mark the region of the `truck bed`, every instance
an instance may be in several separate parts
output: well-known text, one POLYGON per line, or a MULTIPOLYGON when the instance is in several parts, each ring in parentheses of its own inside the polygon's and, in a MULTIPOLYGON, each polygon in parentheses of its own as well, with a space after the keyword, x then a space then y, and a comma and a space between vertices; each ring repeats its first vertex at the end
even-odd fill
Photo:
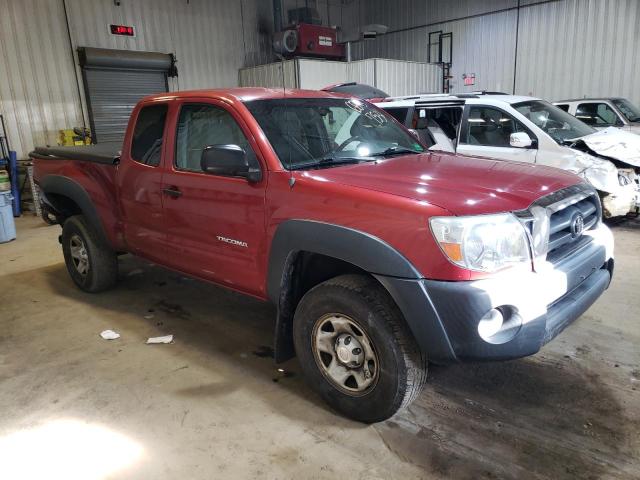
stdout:
POLYGON ((107 142, 96 145, 80 146, 66 146, 36 147, 34 151, 29 154, 29 157, 43 159, 53 159, 57 160, 64 159, 84 161, 111 165, 116 164, 121 154, 122 144, 118 142, 111 143, 107 142))

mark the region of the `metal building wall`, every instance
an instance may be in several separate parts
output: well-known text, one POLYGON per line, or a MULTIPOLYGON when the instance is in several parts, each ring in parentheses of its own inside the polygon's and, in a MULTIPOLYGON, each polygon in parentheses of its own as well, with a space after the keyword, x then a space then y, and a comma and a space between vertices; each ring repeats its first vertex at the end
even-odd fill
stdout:
MULTIPOLYGON (((553 100, 569 97, 594 96, 625 96, 640 104, 640 91, 636 80, 640 71, 640 2, 635 0, 521 0, 515 93, 530 94, 553 100)), ((356 59, 383 57, 423 62, 427 60, 428 32, 440 30, 453 33, 453 59, 451 88, 454 92, 484 89, 509 92, 513 91, 516 35, 517 0, 461 0, 456 2, 448 0, 368 0, 364 22, 388 24, 391 32, 372 41, 360 41, 351 49, 356 59), (462 73, 476 73, 475 86, 464 87, 462 73)))
POLYGON ((244 87, 289 88, 299 88, 299 84, 297 72, 298 68, 296 60, 287 60, 283 62, 278 62, 240 69, 238 73, 239 81, 239 86, 244 87))
POLYGON ((511 92, 513 85, 513 78, 515 46, 516 18, 517 14, 515 10, 512 10, 483 16, 473 17, 458 21, 439 24, 426 30, 426 36, 431 31, 451 32, 453 37, 452 62, 450 87, 452 91, 460 92, 478 90, 489 90, 511 92), (476 74, 476 83, 472 86, 463 86, 462 74, 476 74))
POLYGON ((77 55, 70 52, 81 46, 175 53, 178 63, 179 78, 170 80, 170 90, 237 86, 238 70, 244 66, 271 61, 272 57, 269 37, 260 26, 271 21, 271 9, 264 9, 265 0, 148 0, 123 1, 117 7, 112 0, 0 0, 0 112, 5 115, 13 149, 17 150, 19 158, 24 158, 35 144, 55 144, 58 130, 83 125, 83 114, 80 105, 86 105, 82 88, 79 95, 74 70, 77 66, 77 55), (136 38, 118 37, 109 34, 107 26, 112 23, 135 25, 136 38), (72 42, 70 47, 64 12, 66 3, 72 42))
POLYGON ((347 63, 345 62, 304 59, 299 59, 298 62, 299 87, 306 89, 321 89, 329 85, 345 81, 348 77, 347 70, 347 63))
POLYGON ((393 96, 397 96, 418 93, 437 93, 441 92, 441 80, 440 67, 424 63, 403 61, 384 59, 376 59, 375 68, 375 86, 393 96))
POLYGON ((441 80, 439 67, 423 63, 383 59, 369 59, 351 62, 342 62, 308 59, 298 59, 279 62, 241 69, 239 73, 239 82, 241 86, 271 87, 281 88, 283 84, 282 68, 284 64, 285 74, 284 79, 286 88, 320 89, 331 84, 346 82, 355 82, 368 84, 379 88, 393 96, 409 93, 428 93, 441 91, 441 80))
POLYGON ((640 2, 636 0, 564 0, 557 2, 522 10, 521 15, 516 82, 516 92, 524 94, 530 94, 551 100, 592 96, 625 96, 640 106, 640 2))
POLYGON ((73 68, 73 62, 66 29, 62 2, 35 0, 0 0, 0 113, 4 115, 12 150, 17 150, 18 158, 24 158, 30 149, 37 144, 55 143, 58 129, 82 125, 82 115, 73 68))

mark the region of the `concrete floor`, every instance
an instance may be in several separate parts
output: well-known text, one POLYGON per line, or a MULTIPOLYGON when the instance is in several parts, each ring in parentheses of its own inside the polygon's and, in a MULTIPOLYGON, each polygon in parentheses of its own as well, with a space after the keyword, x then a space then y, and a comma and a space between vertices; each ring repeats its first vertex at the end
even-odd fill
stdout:
POLYGON ((615 225, 617 271, 614 282, 604 296, 576 323, 534 357, 511 362, 431 368, 428 387, 411 408, 387 422, 367 427, 333 415, 305 384, 294 359, 279 372, 269 356, 274 317, 273 307, 181 276, 130 256, 121 259, 121 281, 115 290, 93 296, 75 289, 65 270, 57 237, 60 230, 30 217, 17 220, 19 239, 0 248, 0 478, 94 479, 315 478, 469 478, 640 478, 640 220, 631 220, 615 225), (175 344, 145 345, 146 337, 174 333, 175 344), (122 338, 107 342, 98 336, 105 329, 117 330, 122 338))

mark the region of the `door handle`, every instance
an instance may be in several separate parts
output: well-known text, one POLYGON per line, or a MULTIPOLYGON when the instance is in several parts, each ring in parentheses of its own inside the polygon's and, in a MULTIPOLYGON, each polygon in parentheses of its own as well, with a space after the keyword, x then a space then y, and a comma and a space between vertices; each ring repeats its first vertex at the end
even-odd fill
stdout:
POLYGON ((166 195, 176 198, 180 197, 183 193, 175 186, 171 186, 169 187, 163 188, 162 192, 166 195))

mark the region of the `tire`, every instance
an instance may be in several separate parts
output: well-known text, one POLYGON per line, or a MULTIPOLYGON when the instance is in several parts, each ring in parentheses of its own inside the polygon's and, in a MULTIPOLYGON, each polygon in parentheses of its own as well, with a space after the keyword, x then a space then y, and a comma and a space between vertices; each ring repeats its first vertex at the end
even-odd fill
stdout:
POLYGON ((63 225, 61 241, 64 257, 67 269, 74 283, 82 290, 93 293, 108 289, 115 285, 117 278, 118 267, 116 254, 99 235, 87 221, 83 215, 78 215, 67 218, 63 225))
POLYGON ((305 376, 312 388, 335 410, 350 418, 361 422, 370 423, 386 420, 411 403, 417 396, 426 382, 427 372, 427 357, 420 351, 399 310, 387 292, 375 279, 362 275, 343 275, 321 283, 306 293, 299 303, 294 316, 293 330, 295 349, 305 376))

